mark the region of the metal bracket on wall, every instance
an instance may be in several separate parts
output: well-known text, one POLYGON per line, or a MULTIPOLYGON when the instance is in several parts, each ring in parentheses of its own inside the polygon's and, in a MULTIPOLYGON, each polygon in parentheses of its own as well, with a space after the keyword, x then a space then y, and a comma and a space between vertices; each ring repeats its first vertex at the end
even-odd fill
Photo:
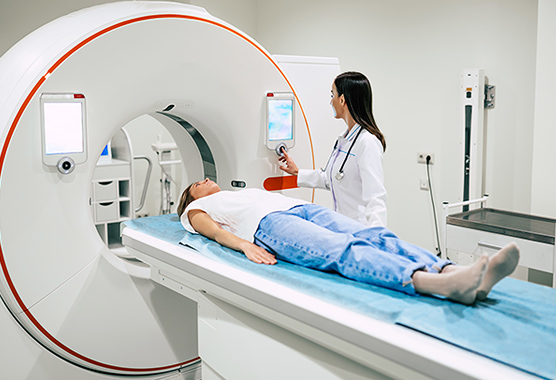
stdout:
POLYGON ((495 107, 495 97, 496 93, 495 89, 496 89, 495 85, 485 84, 485 93, 484 108, 487 109, 491 109, 495 107))

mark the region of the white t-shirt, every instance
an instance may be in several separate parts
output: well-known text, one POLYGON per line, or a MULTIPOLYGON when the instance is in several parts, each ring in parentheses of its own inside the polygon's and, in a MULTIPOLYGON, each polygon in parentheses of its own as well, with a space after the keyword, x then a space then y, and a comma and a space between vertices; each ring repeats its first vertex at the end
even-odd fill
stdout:
POLYGON ((188 216, 188 212, 192 210, 201 210, 205 212, 224 229, 243 239, 252 242, 256 231, 261 220, 267 215, 273 212, 280 211, 285 211, 298 205, 307 204, 308 202, 301 200, 287 197, 277 193, 272 193, 258 189, 245 189, 238 191, 220 191, 214 194, 197 199, 188 205, 181 217, 181 222, 187 231, 193 233, 197 233, 191 225, 188 216))

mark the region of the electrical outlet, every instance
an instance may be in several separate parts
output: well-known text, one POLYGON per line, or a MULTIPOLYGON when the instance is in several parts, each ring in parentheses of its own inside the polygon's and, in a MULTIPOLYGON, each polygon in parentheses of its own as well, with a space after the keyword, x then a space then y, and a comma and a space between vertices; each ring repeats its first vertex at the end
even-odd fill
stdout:
POLYGON ((430 190, 429 189, 429 187, 427 179, 423 178, 421 178, 420 181, 420 189, 426 191, 430 190))
POLYGON ((430 165, 434 164, 434 153, 419 152, 418 154, 417 152, 417 162, 420 164, 426 164, 427 162, 427 156, 430 156, 430 160, 429 163, 430 165))

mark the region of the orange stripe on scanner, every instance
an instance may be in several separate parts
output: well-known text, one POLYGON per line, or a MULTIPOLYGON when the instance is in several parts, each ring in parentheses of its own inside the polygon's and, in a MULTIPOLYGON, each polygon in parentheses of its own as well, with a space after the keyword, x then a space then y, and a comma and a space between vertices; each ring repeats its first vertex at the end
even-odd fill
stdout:
POLYGON ((291 176, 287 175, 289 176, 269 177, 264 181, 263 186, 265 190, 269 191, 273 191, 297 188, 297 176, 291 176))

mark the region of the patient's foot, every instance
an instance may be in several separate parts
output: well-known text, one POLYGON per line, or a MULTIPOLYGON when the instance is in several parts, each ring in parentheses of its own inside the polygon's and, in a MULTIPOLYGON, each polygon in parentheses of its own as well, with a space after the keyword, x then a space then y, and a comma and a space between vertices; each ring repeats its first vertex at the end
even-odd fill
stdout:
POLYGON ((488 256, 484 255, 478 261, 471 265, 463 267, 459 267, 457 271, 451 271, 445 274, 446 280, 446 297, 455 301, 468 305, 472 304, 475 301, 477 290, 482 282, 489 265, 488 256))
POLYGON ((477 290, 476 301, 482 301, 486 299, 493 286, 505 277, 511 274, 515 269, 519 261, 519 249, 515 243, 510 243, 490 258, 487 272, 486 273, 482 282, 477 290))
POLYGON ((417 292, 429 294, 436 294, 444 296, 454 301, 469 305, 475 301, 477 290, 482 282, 488 267, 488 256, 485 255, 472 265, 461 267, 447 269, 438 274, 422 272, 415 272, 413 276, 413 283, 417 292))

